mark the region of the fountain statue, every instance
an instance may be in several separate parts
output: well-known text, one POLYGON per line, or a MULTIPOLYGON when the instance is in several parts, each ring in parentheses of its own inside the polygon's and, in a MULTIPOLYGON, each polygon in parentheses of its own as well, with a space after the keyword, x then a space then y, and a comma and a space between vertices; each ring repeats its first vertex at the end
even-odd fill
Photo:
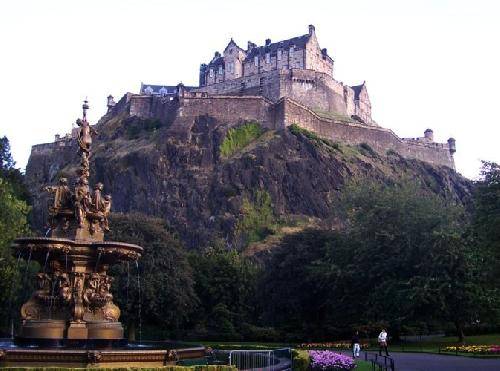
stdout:
POLYGON ((76 120, 80 130, 77 138, 80 163, 74 188, 68 186, 68 179, 61 177, 57 185, 43 187, 43 192, 49 192, 53 197, 49 207, 48 229, 45 237, 29 237, 15 239, 13 246, 16 256, 39 262, 42 269, 36 276, 37 287, 29 299, 21 308, 21 324, 15 347, 7 351, 0 349, 0 365, 20 365, 38 360, 36 364, 66 365, 135 364, 162 365, 182 354, 182 358, 204 355, 204 347, 191 347, 180 349, 170 346, 165 349, 152 350, 127 348, 126 352, 117 348, 124 345, 124 329, 119 321, 120 309, 114 302, 110 290, 113 280, 108 274, 109 267, 120 262, 137 262, 143 252, 143 247, 120 242, 104 241, 104 235, 109 229, 108 217, 111 209, 112 199, 110 195, 103 195, 103 183, 97 183, 90 189, 89 183, 92 136, 97 134, 87 120, 88 103, 85 99, 83 106, 83 118, 76 120), (38 347, 65 347, 57 352, 18 348, 23 346, 38 347), (83 359, 79 355, 77 348, 85 348, 83 359), (91 352, 92 348, 106 348, 106 351, 91 352), (57 356, 57 361, 51 361, 47 354, 57 356), (103 356, 114 360, 102 363, 103 356), (100 356, 89 356, 89 352, 100 356))

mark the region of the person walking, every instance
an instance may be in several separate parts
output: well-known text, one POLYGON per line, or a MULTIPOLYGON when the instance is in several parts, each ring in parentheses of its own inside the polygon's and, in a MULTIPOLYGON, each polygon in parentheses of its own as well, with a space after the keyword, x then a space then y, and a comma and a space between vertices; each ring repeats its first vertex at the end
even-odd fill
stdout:
POLYGON ((379 349, 379 355, 382 355, 382 350, 385 349, 386 356, 389 356, 387 344, 387 339, 388 335, 385 329, 384 330, 383 328, 378 337, 379 349))
POLYGON ((359 331, 356 331, 352 338, 351 345, 353 353, 353 358, 360 357, 360 348, 359 331))

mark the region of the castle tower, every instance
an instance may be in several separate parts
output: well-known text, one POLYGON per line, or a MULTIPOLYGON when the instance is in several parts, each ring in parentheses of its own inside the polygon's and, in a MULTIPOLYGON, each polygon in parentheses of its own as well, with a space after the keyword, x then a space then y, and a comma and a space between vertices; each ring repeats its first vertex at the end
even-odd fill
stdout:
POLYGON ((433 130, 429 128, 425 130, 424 134, 424 138, 429 141, 432 142, 434 141, 433 130))
POLYGON ((452 155, 456 152, 456 140, 453 138, 449 138, 447 142, 448 142, 449 150, 452 155))
POLYGON ((115 100, 114 102, 114 97, 111 95, 110 94, 107 98, 107 105, 108 111, 106 112, 109 112, 116 104, 115 100))

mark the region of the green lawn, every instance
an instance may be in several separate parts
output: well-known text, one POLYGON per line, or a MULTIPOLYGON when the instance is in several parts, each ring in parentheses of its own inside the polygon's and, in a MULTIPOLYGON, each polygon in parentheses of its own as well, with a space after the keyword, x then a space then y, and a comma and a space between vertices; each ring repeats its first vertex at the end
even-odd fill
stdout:
MULTIPOLYGON (((389 343, 389 350, 396 352, 415 352, 438 353, 440 348, 457 345, 457 337, 436 337, 421 342, 389 343)), ((201 344, 217 349, 274 349, 288 347, 296 347, 297 344, 283 343, 240 342, 201 342, 201 344)), ((500 334, 489 334, 487 335, 469 336, 465 338, 465 345, 487 345, 500 344, 500 334)), ((472 354, 466 353, 459 353, 459 355, 472 356, 472 354)), ((496 357, 493 355, 478 355, 482 357, 496 357)), ((371 343, 375 344, 377 339, 372 339, 371 343)), ((371 350, 377 350, 376 346, 368 349, 371 350)))
MULTIPOLYGON (((421 342, 410 342, 390 343, 389 346, 390 351, 399 352, 415 352, 438 353, 440 349, 449 346, 459 345, 457 341, 457 337, 434 337, 421 342)), ((469 336, 465 338, 465 345, 489 345, 500 344, 500 334, 490 334, 486 335, 469 336)), ((478 354, 479 357, 498 357, 498 355, 482 355, 478 354)), ((458 355, 469 356, 474 356, 472 353, 458 353, 458 355)), ((456 353, 447 353, 451 355, 456 353)), ((374 339, 371 343, 375 343, 374 339)), ((377 348, 369 348, 373 350, 377 348)))
POLYGON ((371 363, 366 361, 358 360, 356 360, 356 364, 357 366, 356 371, 370 371, 372 370, 371 363))

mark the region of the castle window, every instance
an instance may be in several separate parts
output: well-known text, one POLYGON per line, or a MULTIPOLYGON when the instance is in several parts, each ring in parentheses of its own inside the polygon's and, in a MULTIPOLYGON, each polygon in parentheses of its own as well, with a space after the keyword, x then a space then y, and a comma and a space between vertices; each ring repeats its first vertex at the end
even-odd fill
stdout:
POLYGON ((283 50, 279 49, 277 51, 277 60, 281 60, 282 58, 282 51, 283 50))
POLYGON ((256 56, 254 58, 254 63, 257 68, 259 65, 259 58, 260 57, 256 56))
POLYGON ((224 74, 223 73, 223 69, 222 66, 219 66, 218 73, 220 75, 224 74))
POLYGON ((266 53, 266 63, 269 64, 271 62, 270 53, 266 53))
POLYGON ((234 72, 234 62, 229 62, 227 66, 227 71, 230 73, 234 72))
POLYGON ((214 70, 211 68, 209 71, 209 76, 212 77, 214 76, 214 70))
POLYGON ((289 55, 291 56, 293 54, 294 48, 292 45, 289 50, 289 55))

